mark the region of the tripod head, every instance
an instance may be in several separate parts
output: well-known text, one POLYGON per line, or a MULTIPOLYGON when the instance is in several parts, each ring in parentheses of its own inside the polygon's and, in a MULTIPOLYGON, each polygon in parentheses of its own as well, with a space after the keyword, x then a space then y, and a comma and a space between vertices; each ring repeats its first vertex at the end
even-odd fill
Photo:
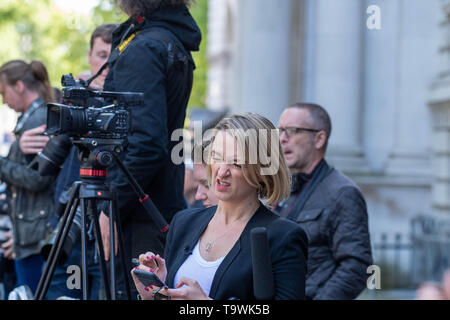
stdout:
MULTIPOLYGON (((91 186, 94 191, 96 186, 105 188, 105 183, 107 175, 107 168, 115 162, 123 173, 126 175, 128 181, 135 192, 144 208, 149 215, 155 222, 160 231, 164 233, 168 231, 169 225, 149 197, 143 190, 130 172, 126 167, 119 157, 125 147, 126 139, 107 139, 87 138, 84 137, 77 139, 72 138, 72 143, 79 149, 78 159, 80 163, 80 175, 81 181, 91 186)), ((101 199, 101 193, 97 196, 101 199)))
POLYGON ((118 155, 123 152, 126 139, 106 139, 86 138, 72 139, 72 144, 78 148, 78 160, 80 164, 80 178, 82 182, 93 184, 103 184, 107 176, 107 168, 111 166, 118 157, 118 155))

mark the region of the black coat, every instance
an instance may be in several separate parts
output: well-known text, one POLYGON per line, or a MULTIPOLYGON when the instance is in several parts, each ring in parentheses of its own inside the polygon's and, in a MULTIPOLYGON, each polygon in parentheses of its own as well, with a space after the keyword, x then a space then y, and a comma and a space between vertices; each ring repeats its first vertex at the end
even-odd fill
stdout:
MULTIPOLYGON (((210 292, 210 297, 217 300, 223 300, 235 297, 241 300, 251 300, 255 299, 253 291, 253 278, 251 252, 250 231, 256 227, 266 227, 270 250, 275 286, 275 299, 305 299, 305 284, 307 249, 307 238, 303 229, 287 219, 281 218, 261 204, 259 208, 247 224, 238 240, 219 266, 213 280, 210 292)), ((168 286, 173 287, 175 275, 179 268, 192 252, 201 235, 214 215, 217 207, 212 207, 205 209, 189 209, 179 212, 174 218, 167 238, 166 247, 164 255, 168 272, 166 280, 168 286)))
MULTIPOLYGON (((365 287, 368 276, 367 267, 372 264, 370 237, 368 227, 368 217, 366 204, 360 189, 350 179, 334 168, 329 167, 327 173, 322 181, 308 199, 295 221, 307 232, 309 242, 308 253, 308 271, 306 281, 306 297, 313 299, 355 299, 365 287)), ((286 216, 295 206, 295 202, 301 197, 304 190, 299 193, 293 193, 288 201, 291 205, 283 208, 277 207, 276 211, 282 216, 286 216)))
MULTIPOLYGON (((119 26, 113 33, 112 51, 108 62, 110 69, 105 81, 104 90, 120 92, 143 92, 145 101, 144 106, 131 106, 131 129, 128 136, 128 146, 123 159, 125 165, 169 223, 175 213, 186 207, 183 195, 184 173, 184 165, 174 163, 171 159, 172 149, 182 141, 171 141, 172 131, 183 128, 187 106, 192 86, 194 65, 190 52, 198 50, 201 38, 200 30, 184 4, 164 7, 145 16, 145 20, 140 23, 131 18, 119 26)), ((108 172, 108 181, 116 191, 123 230, 127 262, 131 270, 131 258, 150 250, 162 253, 164 238, 145 211, 125 176, 115 165, 108 172)))

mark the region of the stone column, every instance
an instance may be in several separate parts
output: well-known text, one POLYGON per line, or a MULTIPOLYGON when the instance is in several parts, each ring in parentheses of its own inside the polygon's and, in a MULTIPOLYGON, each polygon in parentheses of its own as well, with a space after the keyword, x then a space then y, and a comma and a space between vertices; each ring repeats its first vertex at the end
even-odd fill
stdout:
POLYGON ((237 95, 232 112, 242 111, 257 112, 267 117, 276 124, 282 111, 290 102, 290 38, 291 16, 291 0, 239 0, 237 7, 239 26, 236 51, 236 66, 233 85, 237 95))
POLYGON ((433 213, 443 216, 450 217, 450 36, 450 0, 442 0, 442 18, 440 28, 441 39, 440 44, 440 62, 438 75, 431 88, 431 96, 429 101, 429 105, 432 115, 432 137, 433 145, 432 149, 433 159, 433 178, 432 197, 433 213))
POLYGON ((208 85, 206 103, 209 109, 220 110, 230 107, 233 103, 234 97, 231 79, 234 71, 235 41, 238 22, 237 23, 235 8, 235 0, 209 0, 208 7, 208 61, 209 65, 208 70, 208 85))
POLYGON ((431 130, 430 124, 431 120, 430 113, 426 106, 428 101, 429 87, 436 73, 435 69, 436 53, 438 46, 436 34, 437 28, 436 24, 429 21, 436 21, 439 10, 437 1, 426 1, 414 0, 400 2, 400 7, 397 14, 398 27, 401 32, 401 38, 397 39, 398 44, 396 50, 397 61, 395 75, 396 80, 394 101, 395 105, 395 127, 392 148, 386 170, 387 174, 393 176, 408 176, 415 179, 419 178, 425 181, 431 174, 431 156, 430 152, 431 130), (421 18, 416 20, 417 12, 421 13, 421 18))
POLYGON ((327 158, 337 167, 347 172, 367 171, 365 164, 362 146, 362 87, 363 48, 364 12, 364 2, 357 0, 336 1, 332 0, 309 0, 307 4, 308 12, 306 32, 307 49, 305 62, 304 97, 305 101, 318 103, 327 109, 332 119, 333 127, 327 158))
POLYGON ((363 129, 364 135, 364 147, 368 163, 372 172, 381 174, 386 166, 394 143, 395 129, 398 123, 396 116, 398 89, 398 70, 399 40, 401 36, 401 30, 398 22, 401 15, 401 1, 380 0, 376 1, 366 0, 366 8, 373 4, 377 5, 380 9, 381 29, 374 29, 364 28, 365 39, 364 66, 364 125, 363 129))

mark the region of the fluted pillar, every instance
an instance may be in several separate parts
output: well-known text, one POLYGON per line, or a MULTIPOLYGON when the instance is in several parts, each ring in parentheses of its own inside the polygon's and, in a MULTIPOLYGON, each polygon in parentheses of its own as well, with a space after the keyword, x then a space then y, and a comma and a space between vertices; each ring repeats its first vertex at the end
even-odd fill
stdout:
POLYGON ((290 58, 291 0, 245 0, 238 2, 238 20, 240 24, 238 28, 236 66, 233 86, 236 93, 236 98, 232 111, 245 111, 261 113, 276 124, 282 111, 290 102, 290 58))
POLYGON ((328 155, 328 159, 338 167, 346 171, 366 171, 362 145, 362 125, 363 75, 361 71, 363 60, 363 48, 364 2, 357 0, 336 1, 332 0, 308 0, 307 5, 308 13, 306 31, 307 50, 305 63, 304 96, 304 101, 315 102, 326 108, 330 114, 333 124, 333 128, 328 155))
POLYGON ((432 204, 434 213, 450 217, 450 37, 450 0, 441 0, 442 12, 440 34, 440 63, 437 77, 432 85, 429 105, 432 116, 432 136, 433 174, 432 197, 432 204))

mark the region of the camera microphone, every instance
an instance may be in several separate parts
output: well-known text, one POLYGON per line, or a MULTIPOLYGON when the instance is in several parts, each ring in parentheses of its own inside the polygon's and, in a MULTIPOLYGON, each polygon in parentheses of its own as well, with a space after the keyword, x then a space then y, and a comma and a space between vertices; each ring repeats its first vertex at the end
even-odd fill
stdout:
POLYGON ((266 228, 262 227, 258 227, 251 230, 251 250, 253 273, 253 281, 254 295, 257 300, 272 300, 274 297, 274 284, 272 270, 272 266, 266 228))

